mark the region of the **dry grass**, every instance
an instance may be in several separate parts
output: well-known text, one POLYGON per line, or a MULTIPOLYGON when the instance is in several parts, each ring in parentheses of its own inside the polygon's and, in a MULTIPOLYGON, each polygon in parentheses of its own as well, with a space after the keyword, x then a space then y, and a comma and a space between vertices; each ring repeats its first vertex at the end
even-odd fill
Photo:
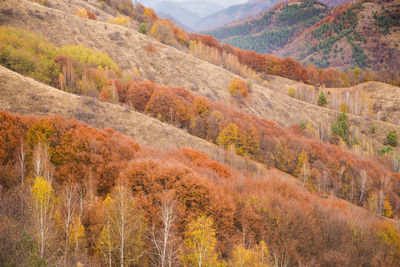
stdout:
POLYGON ((206 154, 211 158, 218 161, 229 165, 246 173, 254 173, 261 174, 269 172, 260 164, 244 158, 225 152, 215 145, 204 140, 191 135, 182 130, 140 113, 128 110, 126 106, 99 101, 95 98, 70 94, 48 86, 29 78, 23 76, 0 66, 0 110, 26 115, 35 115, 40 116, 59 115, 71 119, 77 119, 99 129, 112 128, 122 133, 131 137, 142 145, 149 146, 159 149, 169 149, 189 147, 206 154))

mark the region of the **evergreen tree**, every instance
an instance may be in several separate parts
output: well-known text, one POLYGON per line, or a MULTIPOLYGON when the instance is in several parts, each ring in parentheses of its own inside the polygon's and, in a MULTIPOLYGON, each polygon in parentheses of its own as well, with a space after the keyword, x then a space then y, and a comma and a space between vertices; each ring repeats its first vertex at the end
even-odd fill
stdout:
POLYGON ((145 23, 141 23, 140 27, 139 28, 139 33, 145 34, 146 36, 147 32, 147 24, 145 23))
POLYGON ((349 137, 349 129, 348 116, 346 115, 347 114, 343 112, 337 117, 337 121, 336 122, 332 124, 332 134, 338 136, 342 138, 342 140, 348 143, 349 137))
POLYGON ((398 139, 397 132, 395 131, 390 131, 387 136, 387 142, 390 146, 395 147, 396 147, 398 143, 398 139))
POLYGON ((318 99, 318 106, 326 107, 327 103, 327 100, 325 95, 323 91, 321 91, 318 99))

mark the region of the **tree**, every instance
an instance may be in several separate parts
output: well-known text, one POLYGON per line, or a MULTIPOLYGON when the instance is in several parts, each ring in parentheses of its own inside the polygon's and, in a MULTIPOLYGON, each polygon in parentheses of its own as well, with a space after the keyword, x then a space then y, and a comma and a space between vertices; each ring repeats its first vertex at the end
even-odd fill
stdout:
POLYGON ((236 151, 238 151, 239 147, 239 128, 236 124, 232 123, 229 123, 223 130, 218 137, 217 142, 222 145, 223 145, 225 149, 229 149, 233 144, 235 147, 236 151))
POLYGON ((237 267, 244 267, 248 266, 261 267, 269 267, 269 253, 265 242, 262 241, 252 249, 247 249, 241 245, 236 246, 233 250, 231 262, 230 261, 230 266, 237 267))
POLYGON ((39 248, 40 258, 43 259, 45 255, 46 248, 50 246, 50 241, 54 235, 53 228, 55 220, 54 215, 55 208, 57 203, 57 200, 54 194, 53 188, 49 182, 41 177, 36 177, 32 186, 31 191, 31 201, 34 224, 35 231, 38 237, 39 248))
MULTIPOLYGON (((70 234, 72 230, 71 228, 73 224, 74 219, 76 216, 76 211, 78 207, 77 185, 72 183, 67 183, 64 187, 61 192, 60 201, 60 205, 57 213, 62 221, 63 227, 63 231, 65 236, 64 241, 64 259, 65 265, 67 265, 67 261, 71 244, 71 239, 70 234)), ((79 220, 81 218, 76 218, 79 220)), ((77 230, 73 230, 74 232, 77 230)))
POLYGON ((163 267, 168 266, 176 266, 179 256, 178 252, 179 252, 178 240, 174 233, 175 222, 176 218, 175 211, 175 203, 170 195, 166 194, 162 196, 160 208, 161 214, 160 218, 161 220, 161 227, 156 227, 154 224, 151 234, 151 242, 153 243, 154 251, 152 258, 154 266, 159 266, 163 267))
POLYGON ((327 100, 325 95, 323 91, 321 90, 318 100, 318 106, 326 107, 327 103, 327 100))
POLYGON ((21 138, 20 146, 18 151, 17 160, 17 166, 19 170, 19 172, 21 176, 21 185, 24 185, 25 176, 26 160, 26 151, 24 143, 24 140, 21 138))
POLYGON ((118 263, 121 267, 139 263, 143 255, 143 248, 144 242, 143 238, 145 227, 143 216, 137 206, 130 190, 126 185, 121 183, 113 188, 112 192, 103 202, 105 215, 104 216, 104 225, 98 241, 98 249, 111 267, 118 263))
POLYGON ((347 117, 346 113, 342 112, 337 118, 336 122, 332 124, 332 133, 333 135, 341 137, 343 141, 345 141, 347 144, 349 140, 349 130, 348 115, 347 117))
POLYGON ((302 179, 304 185, 306 183, 310 172, 310 166, 307 153, 303 150, 299 156, 298 159, 298 163, 295 171, 295 175, 300 178, 302 179))
POLYGON ((357 179, 360 189, 360 193, 359 202, 361 205, 363 197, 363 196, 365 192, 368 185, 369 180, 368 177, 367 172, 364 170, 362 170, 360 174, 357 178, 359 179, 357 179))
POLYGON ((146 35, 147 33, 147 24, 145 23, 141 23, 139 29, 139 33, 144 34, 146 35))
POLYGON ((189 224, 185 233, 185 239, 184 243, 187 252, 183 257, 184 266, 209 267, 220 266, 224 266, 224 262, 218 261, 218 255, 216 249, 217 240, 215 236, 216 232, 213 226, 213 221, 211 218, 204 216, 200 216, 189 224))
POLYGON ((395 131, 390 131, 387 136, 387 142, 390 146, 395 147, 396 147, 398 143, 398 139, 397 132, 395 131))

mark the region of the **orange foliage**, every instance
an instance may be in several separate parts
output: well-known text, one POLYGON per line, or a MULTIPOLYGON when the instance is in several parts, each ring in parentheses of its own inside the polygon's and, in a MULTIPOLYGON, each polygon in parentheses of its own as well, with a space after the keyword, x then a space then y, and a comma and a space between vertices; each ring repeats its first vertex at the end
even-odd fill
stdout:
MULTIPOLYGON (((164 193, 168 191, 176 201, 174 212, 178 237, 182 237, 187 224, 200 215, 210 216, 215 222, 219 251, 224 259, 228 258, 232 247, 239 242, 254 243, 265 241, 271 254, 277 253, 295 265, 299 264, 333 266, 337 265, 346 266, 363 265, 383 263, 387 266, 396 266, 394 255, 385 251, 396 252, 397 240, 386 224, 366 211, 334 198, 323 199, 286 179, 269 174, 258 179, 248 178, 194 150, 187 148, 168 151, 159 151, 148 148, 140 148, 137 143, 111 129, 97 130, 86 125, 58 117, 40 118, 13 115, 0 111, 0 137, 2 166, 12 167, 12 157, 21 136, 26 136, 30 148, 39 141, 48 141, 51 162, 55 167, 53 183, 57 194, 62 184, 69 180, 78 182, 89 196, 94 193, 94 199, 84 197, 82 218, 87 240, 96 240, 99 234, 101 213, 98 197, 105 197, 120 178, 126 181, 133 193, 136 203, 144 210, 148 226, 154 224, 160 213, 158 206, 164 193)), ((236 121, 240 127, 249 127, 246 122, 238 123, 245 118, 252 124, 265 127, 264 133, 273 134, 273 139, 278 139, 288 152, 304 148, 308 150, 309 160, 313 167, 311 176, 317 179, 328 169, 333 175, 339 166, 346 166, 343 177, 351 177, 357 169, 368 170, 369 177, 379 173, 375 162, 356 160, 353 156, 334 147, 290 135, 273 123, 255 119, 250 115, 224 112, 227 119, 239 117, 236 121)), ((15 191, 2 192, 2 206, 8 196, 15 196, 15 191)), ((87 242, 90 257, 95 257, 93 242, 87 242)), ((219 104, 210 104, 221 112, 229 109, 219 104)), ((0 185, 5 185, 5 176, 0 175, 0 185)), ((347 180, 327 181, 339 183, 347 180)))
POLYGON ((246 98, 248 94, 248 89, 247 85, 242 79, 238 78, 233 78, 231 82, 229 90, 234 95, 238 93, 239 93, 243 96, 242 97, 246 98))

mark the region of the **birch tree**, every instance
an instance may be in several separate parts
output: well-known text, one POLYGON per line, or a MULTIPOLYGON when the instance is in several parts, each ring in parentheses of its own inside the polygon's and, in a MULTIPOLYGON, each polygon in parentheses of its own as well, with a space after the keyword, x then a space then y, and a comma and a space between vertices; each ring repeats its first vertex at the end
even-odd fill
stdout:
POLYGON ((103 204, 105 212, 104 217, 104 226, 98 242, 98 246, 99 250, 110 266, 120 265, 122 267, 138 264, 144 253, 144 240, 143 240, 145 228, 143 216, 137 207, 130 191, 126 185, 120 184, 113 189, 111 195, 107 196, 103 204))
POLYGON ((49 241, 53 238, 55 233, 53 228, 55 223, 54 212, 56 207, 57 201, 56 197, 55 197, 53 188, 48 181, 41 177, 36 177, 32 186, 31 191, 31 199, 32 211, 34 222, 34 229, 36 233, 39 245, 39 255, 42 260, 45 255, 45 249, 49 246, 50 242, 49 241))
POLYGON ((22 187, 24 185, 25 175, 26 155, 26 152, 24 144, 24 140, 21 138, 20 146, 18 151, 17 158, 17 167, 18 167, 21 178, 21 183, 22 187))
POLYGON ((362 171, 361 171, 360 175, 357 180, 359 185, 360 191, 359 203, 361 203, 368 184, 368 176, 365 170, 364 170, 362 171))
POLYGON ((163 267, 168 266, 175 266, 178 260, 179 256, 179 248, 178 239, 174 232, 175 220, 176 220, 175 209, 175 203, 170 195, 166 194, 162 197, 160 208, 161 213, 160 215, 161 223, 161 227, 156 227, 154 224, 151 234, 151 241, 153 245, 154 249, 154 253, 152 255, 152 261, 155 266, 159 266, 163 267))
POLYGON ((67 262, 70 246, 70 236, 71 228, 74 218, 76 215, 77 208, 78 206, 77 185, 72 183, 67 183, 64 187, 61 192, 60 201, 60 206, 58 210, 58 213, 62 221, 63 226, 64 242, 64 263, 67 264, 67 262))
POLYGON ((216 249, 217 240, 215 236, 216 232, 213 226, 213 220, 205 216, 201 216, 196 220, 191 222, 188 226, 187 230, 185 234, 185 240, 184 242, 187 253, 183 257, 183 261, 186 266, 207 267, 224 266, 224 262, 220 262, 218 259, 218 255, 216 249))

